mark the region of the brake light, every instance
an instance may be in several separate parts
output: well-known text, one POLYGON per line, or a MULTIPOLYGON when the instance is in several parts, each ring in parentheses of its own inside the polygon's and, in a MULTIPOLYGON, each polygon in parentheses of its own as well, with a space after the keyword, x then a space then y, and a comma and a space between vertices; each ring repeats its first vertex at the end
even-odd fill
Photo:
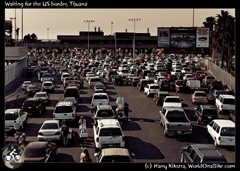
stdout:
POLYGON ((202 113, 198 116, 201 118, 202 118, 202 113))
POLYGON ((55 135, 60 135, 61 133, 59 131, 54 134, 55 135))
POLYGON ((223 105, 221 105, 220 108, 223 108, 223 105))

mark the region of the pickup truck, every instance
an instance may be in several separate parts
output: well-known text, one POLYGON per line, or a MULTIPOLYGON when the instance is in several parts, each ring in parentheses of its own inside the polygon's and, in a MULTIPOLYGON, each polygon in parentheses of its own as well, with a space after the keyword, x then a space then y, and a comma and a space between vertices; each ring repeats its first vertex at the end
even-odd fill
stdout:
POLYGON ((24 129, 27 123, 28 119, 28 113, 26 112, 22 112, 22 110, 20 109, 6 109, 5 112, 5 131, 6 133, 10 133, 12 131, 16 131, 22 129, 24 129))
POLYGON ((163 105, 162 108, 171 107, 171 108, 175 107, 179 108, 180 107, 181 109, 182 105, 182 99, 178 96, 168 95, 170 96, 166 96, 163 101, 163 105))
POLYGON ((191 137, 192 133, 192 125, 185 112, 183 108, 179 108, 173 107, 175 108, 169 107, 167 107, 159 111, 160 117, 160 126, 161 124, 164 128, 164 136, 166 137, 170 135, 180 136, 191 137))

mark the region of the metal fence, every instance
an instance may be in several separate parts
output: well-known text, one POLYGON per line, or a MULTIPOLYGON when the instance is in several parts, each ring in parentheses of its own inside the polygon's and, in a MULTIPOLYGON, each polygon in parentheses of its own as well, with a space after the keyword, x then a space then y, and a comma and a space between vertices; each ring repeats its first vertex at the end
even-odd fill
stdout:
POLYGON ((26 57, 22 59, 9 65, 6 65, 5 68, 5 86, 7 85, 16 78, 20 76, 21 76, 23 69, 27 67, 27 57, 26 57))
POLYGON ((213 62, 211 59, 212 58, 205 58, 204 62, 201 63, 201 66, 206 66, 203 68, 205 68, 211 72, 217 79, 221 80, 223 84, 228 86, 229 89, 235 92, 236 92, 236 88, 235 81, 236 78, 229 73, 224 70, 213 62))

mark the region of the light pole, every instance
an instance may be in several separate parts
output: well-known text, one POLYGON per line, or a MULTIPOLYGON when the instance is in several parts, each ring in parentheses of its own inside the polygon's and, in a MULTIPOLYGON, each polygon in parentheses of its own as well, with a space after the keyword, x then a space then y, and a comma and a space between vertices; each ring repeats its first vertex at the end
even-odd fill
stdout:
POLYGON ((92 23, 96 21, 94 20, 84 20, 84 22, 88 24, 88 56, 89 54, 89 35, 90 23, 92 23))
POLYGON ((112 36, 113 28, 113 22, 111 22, 111 34, 112 36))
POLYGON ((135 56, 135 30, 136 22, 142 20, 139 18, 131 18, 133 19, 129 19, 129 21, 134 23, 134 30, 133 43, 133 59, 135 56))
POLYGON ((47 41, 49 41, 49 28, 47 28, 47 41))

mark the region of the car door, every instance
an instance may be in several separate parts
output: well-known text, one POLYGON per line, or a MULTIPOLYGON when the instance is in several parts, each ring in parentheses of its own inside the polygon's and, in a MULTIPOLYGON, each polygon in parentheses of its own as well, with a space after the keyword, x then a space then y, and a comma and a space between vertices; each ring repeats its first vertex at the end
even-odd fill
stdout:
POLYGON ((214 137, 214 128, 213 130, 214 126, 216 127, 215 123, 216 122, 212 121, 208 124, 207 125, 207 130, 209 134, 213 139, 214 137))

